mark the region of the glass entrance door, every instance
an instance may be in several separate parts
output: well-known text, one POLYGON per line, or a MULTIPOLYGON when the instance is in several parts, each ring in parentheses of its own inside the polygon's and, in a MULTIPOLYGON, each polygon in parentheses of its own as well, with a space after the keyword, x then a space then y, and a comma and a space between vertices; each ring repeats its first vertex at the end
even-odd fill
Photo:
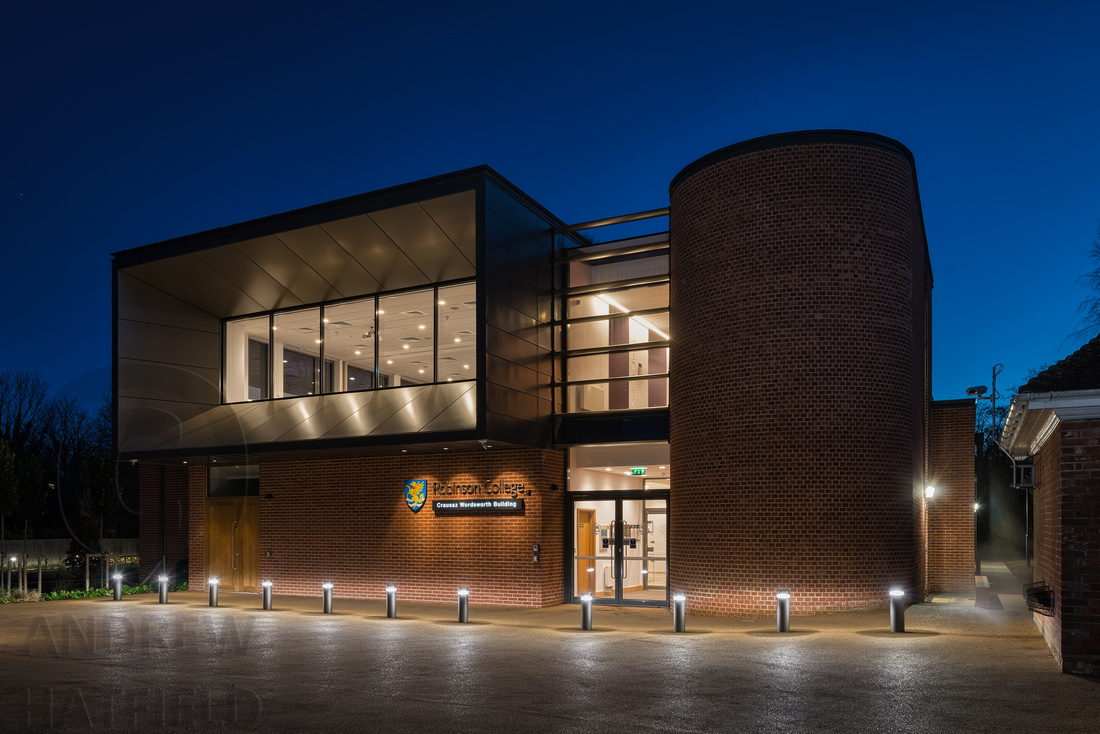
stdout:
POLYGON ((576 602, 582 594, 591 593, 598 604, 654 605, 668 606, 667 574, 668 510, 668 492, 602 492, 598 494, 574 495, 572 505, 574 533, 573 564, 573 597, 576 602))

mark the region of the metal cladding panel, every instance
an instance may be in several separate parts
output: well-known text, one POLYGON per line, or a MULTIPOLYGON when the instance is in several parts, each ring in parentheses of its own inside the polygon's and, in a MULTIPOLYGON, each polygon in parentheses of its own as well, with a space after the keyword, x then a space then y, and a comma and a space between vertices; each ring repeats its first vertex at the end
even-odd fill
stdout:
POLYGON ((135 360, 120 356, 117 361, 119 396, 173 402, 198 403, 208 407, 218 402, 220 395, 218 386, 220 373, 216 367, 183 366, 135 360))
POLYGON ((319 275, 334 288, 341 298, 377 292, 380 284, 347 249, 331 236, 324 226, 314 226, 278 234, 279 239, 319 275))
POLYGON ((240 301, 232 313, 247 313, 251 303, 259 304, 262 309, 267 310, 275 309, 295 302, 294 295, 278 281, 235 246, 225 246, 202 251, 196 255, 213 269, 226 276, 243 295, 247 295, 248 299, 240 301))
POLYGON ((476 385, 471 382, 443 385, 430 385, 269 401, 221 405, 203 410, 202 406, 183 406, 191 410, 185 417, 167 407, 158 415, 143 415, 149 408, 143 404, 132 407, 120 400, 120 405, 144 425, 154 425, 159 419, 160 425, 122 447, 126 451, 199 450, 213 448, 259 446, 270 443, 307 442, 316 440, 474 429, 476 425, 475 406, 476 385), (202 410, 197 416, 192 410, 202 410))
POLYGON ((412 397, 410 391, 414 388, 398 388, 374 392, 362 393, 362 401, 357 409, 343 421, 333 426, 322 435, 323 439, 343 438, 369 435, 375 428, 402 408, 412 397))
POLYGON ((119 272, 117 280, 117 306, 119 319, 154 323, 172 327, 220 333, 220 323, 217 318, 125 272, 119 272))
MULTIPOLYGON (((338 297, 333 287, 304 262, 301 257, 277 237, 270 236, 237 243, 235 246, 249 258, 258 264, 272 277, 285 287, 290 294, 284 303, 279 304, 279 308, 320 302, 330 298, 338 297)), ((248 312, 239 312, 234 315, 248 312)))
MULTIPOLYGON (((412 400, 408 401, 401 409, 373 430, 371 434, 384 435, 415 433, 425 430, 426 426, 448 409, 464 390, 473 390, 474 383, 459 383, 447 385, 432 385, 416 390, 412 400)), ((476 416, 471 412, 468 428, 473 429, 476 425, 476 416)))
POLYGON ((308 405, 314 410, 295 425, 276 438, 282 442, 313 440, 331 430, 333 426, 341 424, 350 416, 363 407, 363 393, 342 393, 322 396, 318 400, 294 401, 304 405, 308 405))
MULTIPOLYGON (((192 285, 208 300, 217 305, 220 312, 229 314, 259 311, 263 308, 260 302, 252 298, 231 279, 205 262, 200 257, 182 256, 161 261, 163 267, 181 280, 192 285)), ((229 276, 237 276, 234 272, 229 276)))
POLYGON ((116 332, 118 340, 118 357, 172 365, 218 369, 220 364, 220 332, 201 331, 119 319, 116 325, 116 332))
POLYGON ((431 283, 473 277, 475 273, 474 265, 437 225, 419 203, 374 213, 370 217, 401 249, 427 278, 431 283))
POLYGON ((367 214, 347 219, 326 223, 325 229, 343 248, 355 254, 357 260, 381 286, 382 291, 395 290, 429 283, 428 278, 398 246, 378 226, 367 214))
POLYGON ((118 444, 120 452, 158 450, 166 446, 160 436, 167 435, 173 441, 177 443, 183 424, 197 414, 209 409, 206 405, 132 398, 120 395, 116 398, 118 413, 118 444))
POLYGON ((476 400, 477 392, 473 383, 469 383, 469 388, 426 425, 421 430, 425 432, 472 430, 476 427, 476 400))
POLYGON ((458 194, 425 201, 420 204, 428 214, 458 248, 466 259, 472 264, 476 263, 476 220, 472 215, 476 202, 476 193, 471 191, 458 194))
MULTIPOLYGON (((243 424, 249 413, 262 409, 263 403, 243 403, 245 404, 223 405, 210 409, 188 421, 176 437, 177 445, 165 445, 157 448, 180 448, 200 446, 242 445, 247 442, 243 424)), ((160 436, 160 440, 167 440, 169 436, 160 436)))
POLYGON ((190 283, 182 279, 163 266, 164 260, 135 266, 126 270, 123 274, 134 277, 161 291, 186 303, 208 314, 219 318, 229 316, 219 305, 212 301, 190 283))

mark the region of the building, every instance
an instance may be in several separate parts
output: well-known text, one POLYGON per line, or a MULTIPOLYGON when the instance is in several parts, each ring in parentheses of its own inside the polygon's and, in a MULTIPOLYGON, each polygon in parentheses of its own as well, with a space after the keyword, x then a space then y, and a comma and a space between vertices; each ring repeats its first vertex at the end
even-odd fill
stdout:
POLYGON ((812 131, 758 138, 717 151, 687 166, 671 183, 669 209, 569 226, 485 166, 129 250, 114 255, 115 385, 118 456, 141 464, 142 573, 161 565, 201 589, 215 575, 224 590, 255 591, 266 578, 282 593, 315 595, 322 581, 334 581, 336 595, 379 599, 392 582, 408 600, 452 601, 457 587, 470 587, 472 603, 543 606, 594 594, 598 603, 668 605, 671 592, 684 593, 696 615, 771 612, 777 588, 790 588, 795 613, 883 606, 888 588, 900 586, 917 601, 930 589, 973 589, 973 401, 931 401, 931 274, 912 154, 895 140, 851 131, 812 131), (669 231, 594 244, 582 234, 600 226, 668 214, 669 231))
POLYGON ((1034 541, 1033 583, 1028 596, 1034 619, 1064 673, 1100 674, 1100 475, 1100 337, 1096 337, 1071 355, 1032 378, 1012 398, 1000 442, 1022 467, 1020 484, 1029 485, 1027 473, 1033 468, 1034 541))

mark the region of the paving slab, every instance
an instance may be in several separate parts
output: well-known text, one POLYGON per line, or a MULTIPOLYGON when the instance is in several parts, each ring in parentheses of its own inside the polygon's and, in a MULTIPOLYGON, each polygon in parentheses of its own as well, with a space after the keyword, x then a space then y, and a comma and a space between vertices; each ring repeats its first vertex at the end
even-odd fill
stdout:
POLYGON ((1061 674, 1026 610, 1011 572, 986 568, 999 603, 989 610, 973 607, 973 599, 909 607, 904 634, 890 634, 888 609, 798 617, 796 590, 792 595, 791 633, 776 633, 774 617, 744 619, 687 618, 687 633, 674 634, 669 610, 595 607, 592 631, 581 631, 578 605, 526 610, 478 606, 473 588, 469 624, 457 623, 457 605, 411 604, 398 600, 398 619, 385 618, 385 601, 351 601, 336 596, 333 615, 322 614, 322 599, 274 596, 274 610, 262 611, 260 595, 221 593, 218 608, 210 608, 205 592, 175 592, 165 606, 154 595, 2 605, 0 614, 0 731, 252 731, 485 732, 512 731, 590 732, 839 731, 1100 731, 1100 688, 1098 679, 1061 674))

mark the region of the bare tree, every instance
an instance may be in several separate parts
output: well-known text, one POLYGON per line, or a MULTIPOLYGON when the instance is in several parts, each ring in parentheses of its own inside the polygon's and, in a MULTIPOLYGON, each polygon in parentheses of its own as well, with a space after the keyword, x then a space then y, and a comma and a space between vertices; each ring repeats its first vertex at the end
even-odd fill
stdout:
POLYGON ((1085 337, 1090 339, 1100 333, 1100 221, 1098 221, 1097 236, 1090 245, 1088 253, 1094 269, 1080 278, 1081 282, 1086 285, 1093 294, 1085 299, 1078 307, 1078 312, 1082 315, 1078 330, 1071 334, 1072 337, 1085 337))

